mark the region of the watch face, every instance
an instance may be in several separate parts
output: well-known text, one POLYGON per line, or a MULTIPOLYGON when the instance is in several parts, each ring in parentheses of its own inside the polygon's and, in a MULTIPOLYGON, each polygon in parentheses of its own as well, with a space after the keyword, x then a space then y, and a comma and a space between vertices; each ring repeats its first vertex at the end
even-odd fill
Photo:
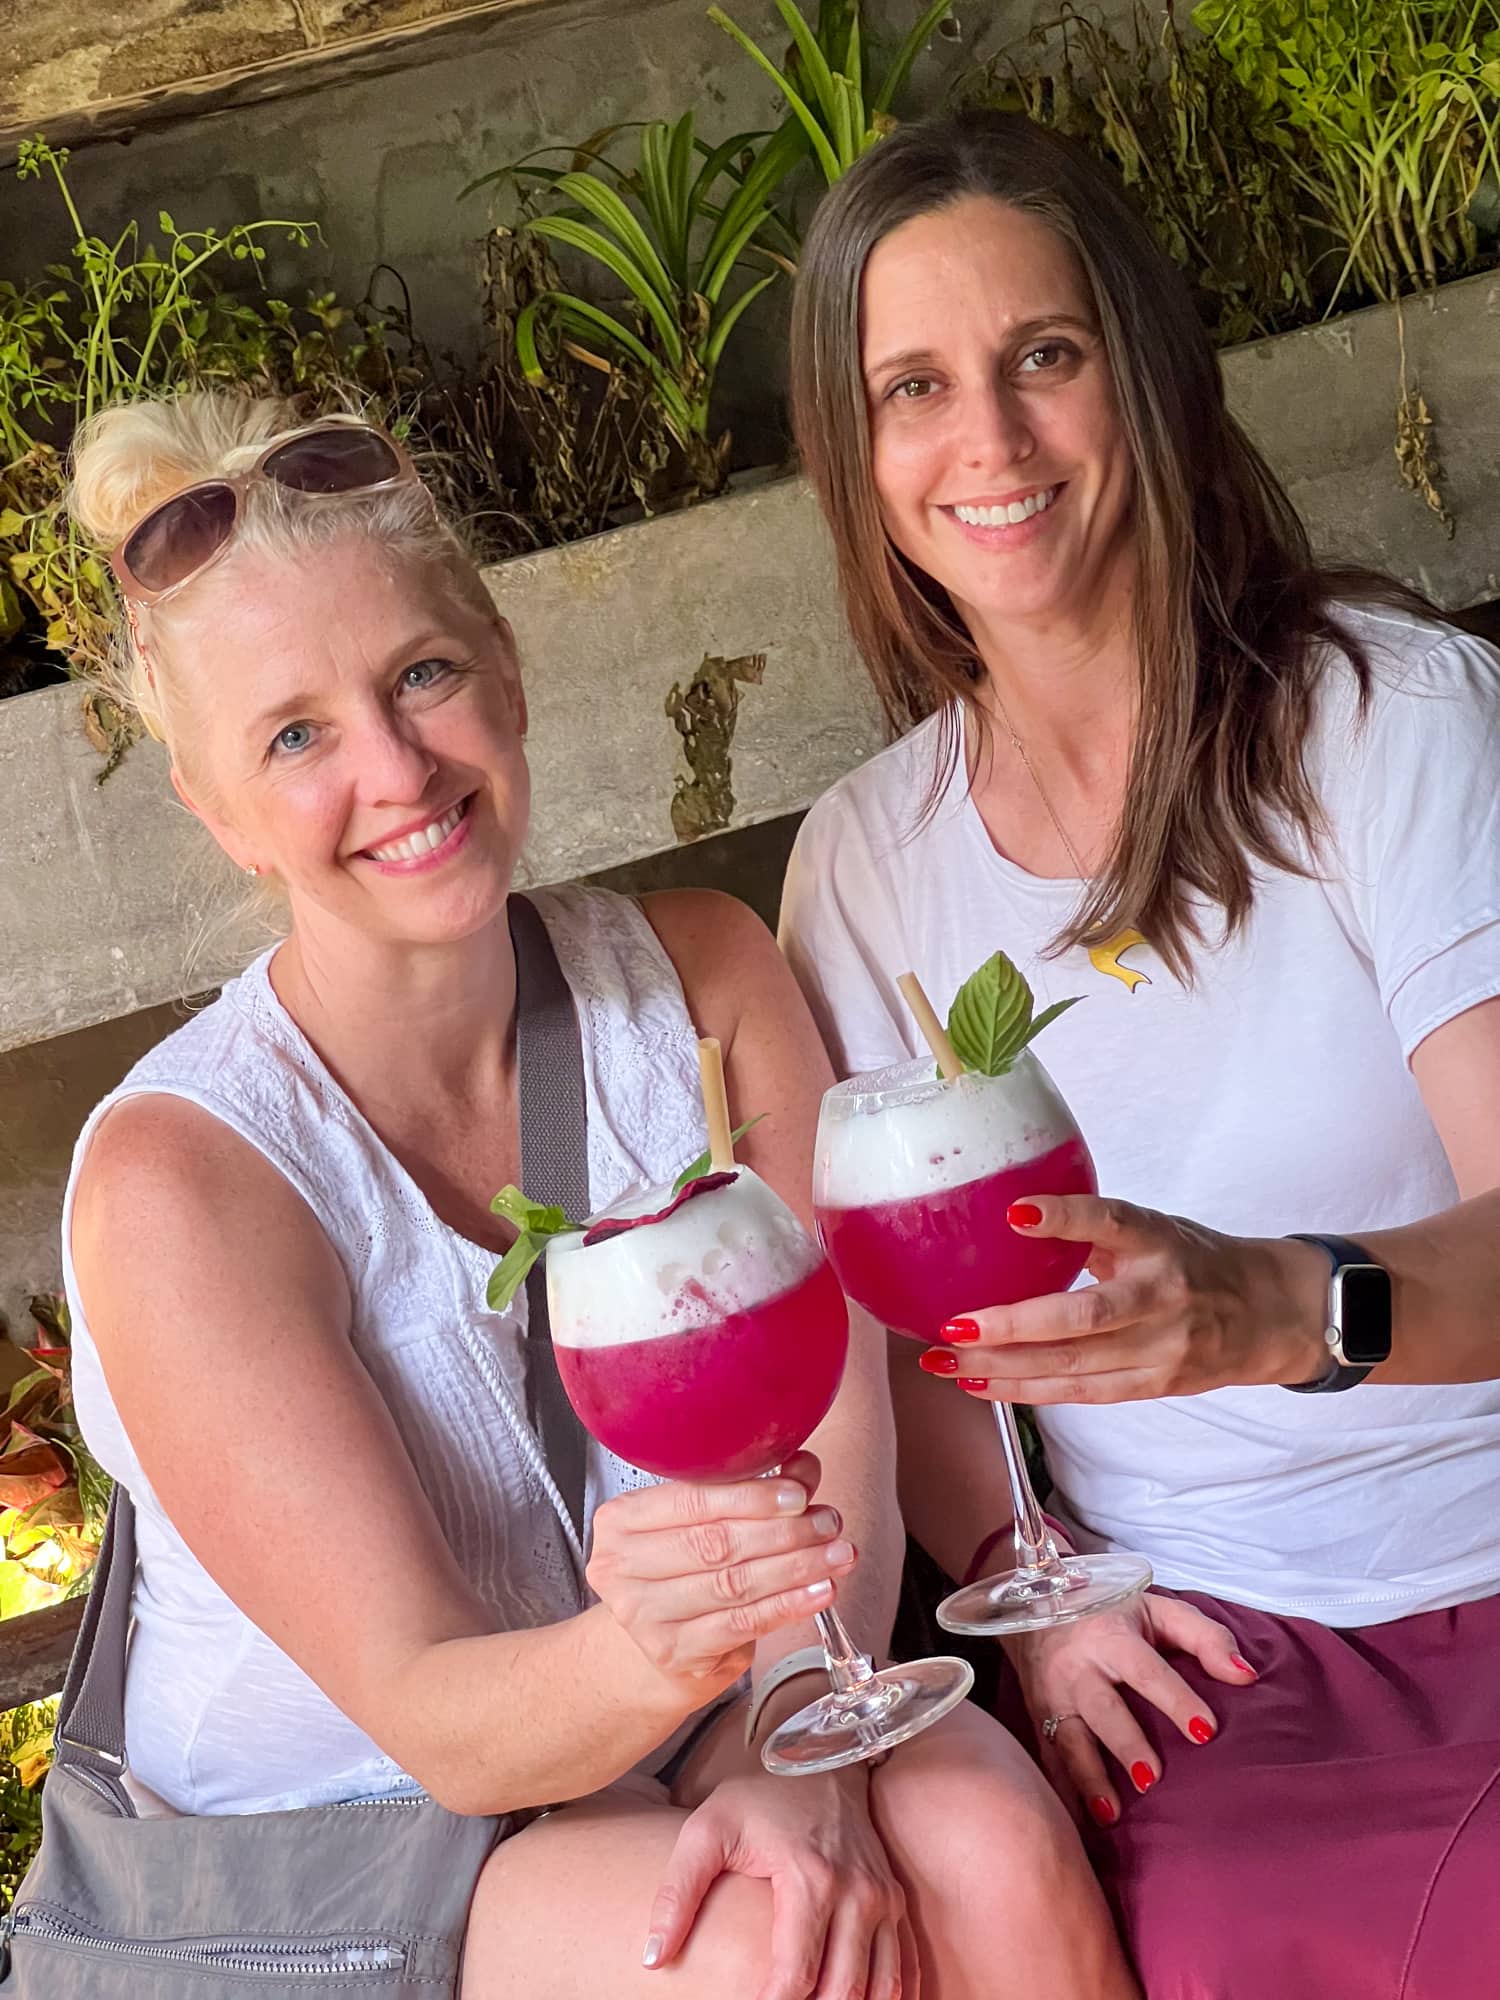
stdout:
POLYGON ((1374 1366, 1389 1358, 1391 1351, 1392 1294, 1390 1276, 1382 1267, 1367 1265, 1342 1266, 1338 1274, 1339 1308, 1337 1315, 1344 1361, 1350 1366, 1374 1366))

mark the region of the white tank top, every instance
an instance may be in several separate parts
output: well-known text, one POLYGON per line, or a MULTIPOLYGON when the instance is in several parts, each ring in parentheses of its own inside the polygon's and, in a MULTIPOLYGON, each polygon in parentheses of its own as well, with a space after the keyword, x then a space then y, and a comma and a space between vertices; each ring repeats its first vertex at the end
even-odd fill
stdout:
MULTIPOLYGON (((80 1303, 69 1247, 72 1203, 81 1164, 100 1117, 122 1098, 150 1093, 181 1097, 214 1114, 263 1154, 310 1205, 343 1263, 353 1299, 352 1339, 390 1411, 451 1549, 502 1630, 526 1629, 572 1616, 571 1523, 524 1415, 525 1290, 502 1316, 485 1308, 485 1286, 496 1257, 448 1228, 329 1073, 279 1001, 268 977, 268 951, 199 1015, 151 1051, 92 1113, 75 1150, 62 1218, 65 1283, 73 1321, 75 1406, 89 1447, 135 1501, 139 1556, 126 1693, 126 1734, 133 1775, 170 1808, 189 1813, 252 1812, 397 1793, 415 1785, 213 1582, 163 1511, 116 1413, 80 1303)), ((694 1032, 675 970, 636 903, 609 892, 574 888, 533 894, 578 1007, 587 1098, 590 1201, 597 1210, 632 1186, 671 1177, 704 1146, 694 1032)), ((648 1479, 590 1440, 584 1538, 598 1503, 648 1479)), ((274 1419, 258 1416, 268 1448, 265 1495, 246 1497, 276 1532, 274 1419)))

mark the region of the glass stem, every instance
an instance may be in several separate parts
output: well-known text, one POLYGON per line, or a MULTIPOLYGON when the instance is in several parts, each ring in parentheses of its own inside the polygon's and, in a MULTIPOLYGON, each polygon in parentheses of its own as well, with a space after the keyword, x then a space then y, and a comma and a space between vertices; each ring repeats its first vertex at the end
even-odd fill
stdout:
POLYGON ((856 1647, 837 1612, 830 1610, 816 1614, 815 1623, 826 1654, 829 1677, 836 1695, 847 1696, 859 1694, 876 1678, 872 1661, 856 1647))
POLYGON ((1003 1448, 1014 1513, 1014 1537, 1017 1571, 1030 1576, 1054 1576, 1064 1573, 1057 1549, 1037 1502, 1025 1460, 1024 1449, 1012 1405, 999 1400, 992 1405, 1003 1448))

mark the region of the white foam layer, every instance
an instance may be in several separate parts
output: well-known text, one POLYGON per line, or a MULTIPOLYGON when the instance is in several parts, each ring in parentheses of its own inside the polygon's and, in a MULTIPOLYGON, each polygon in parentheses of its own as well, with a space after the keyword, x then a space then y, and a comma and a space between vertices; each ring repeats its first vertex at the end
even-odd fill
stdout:
POLYGON ((819 1206, 851 1208, 948 1190, 1038 1158, 1078 1134, 1062 1099, 1038 1061, 1024 1053, 1010 1072, 996 1079, 968 1073, 948 1083, 937 1080, 929 1057, 836 1086, 820 1120, 815 1192, 819 1206), (876 1092, 891 1093, 883 1104, 876 1092))
MULTIPOLYGON (((553 1239, 546 1256, 551 1337, 558 1346, 594 1348, 685 1333, 765 1303, 810 1276, 821 1260, 820 1250, 792 1212, 750 1168, 737 1168, 735 1184, 693 1197, 664 1221, 632 1230, 586 1248, 581 1233, 553 1239)), ((669 1185, 632 1194, 603 1212, 606 1217, 647 1214, 667 1207, 673 1198, 669 1185)))

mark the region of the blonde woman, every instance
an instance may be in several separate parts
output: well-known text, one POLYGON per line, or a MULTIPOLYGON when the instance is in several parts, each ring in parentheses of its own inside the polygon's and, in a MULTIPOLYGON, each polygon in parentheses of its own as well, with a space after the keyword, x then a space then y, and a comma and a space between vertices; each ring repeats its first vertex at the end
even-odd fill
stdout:
MULTIPOLYGON (((127 682, 138 714, 167 742, 177 794, 234 862, 285 897, 287 938, 141 1064, 91 1119, 79 1145, 64 1222, 80 1416, 95 1451, 132 1497, 140 1535, 124 1728, 137 1821, 51 1825, 39 1864, 108 1906, 38 1974, 88 1967, 90 2000, 170 1966, 173 1995, 227 1992, 248 1959, 267 1994, 327 1991, 327 1976, 291 1971, 320 1922, 328 1967, 395 1991, 588 2000, 653 1992, 791 2000, 1051 1993, 1089 2000, 1132 1992, 1105 1910, 1064 1817, 1001 1731, 970 1709, 872 1771, 780 1782, 759 1769, 758 1740, 816 1684, 779 1676, 748 1737, 740 1676, 762 1683, 809 1637, 808 1611, 842 1591, 863 1631, 889 1629, 899 1550, 883 1366, 862 1331, 835 1409, 786 1477, 729 1487, 659 1486, 593 1447, 582 1518, 589 1590, 572 1590, 567 1512, 528 1418, 523 1312, 487 1313, 484 1278, 509 1237, 487 1203, 521 1173, 516 1040, 518 966, 506 909, 527 825, 526 707, 513 635, 404 455, 380 429, 348 419, 299 428, 277 403, 193 396, 104 413, 78 448, 73 510, 112 555, 131 622, 127 682), (221 1935, 230 1817, 251 1826, 252 1939, 221 1935), (452 1921, 434 1923, 400 1856, 429 1824, 452 1921), (377 1800, 389 1838, 359 1847, 377 1800)), ((720 1037, 734 1100, 767 1113, 748 1159, 805 1213, 812 1121, 826 1069, 794 988, 761 926, 727 899, 560 890, 534 898, 581 1035, 590 1204, 675 1172, 700 1146, 694 1030, 720 1037)), ((14 1965, 23 1976, 60 1920, 45 1913, 17 1928, 14 1965)))

